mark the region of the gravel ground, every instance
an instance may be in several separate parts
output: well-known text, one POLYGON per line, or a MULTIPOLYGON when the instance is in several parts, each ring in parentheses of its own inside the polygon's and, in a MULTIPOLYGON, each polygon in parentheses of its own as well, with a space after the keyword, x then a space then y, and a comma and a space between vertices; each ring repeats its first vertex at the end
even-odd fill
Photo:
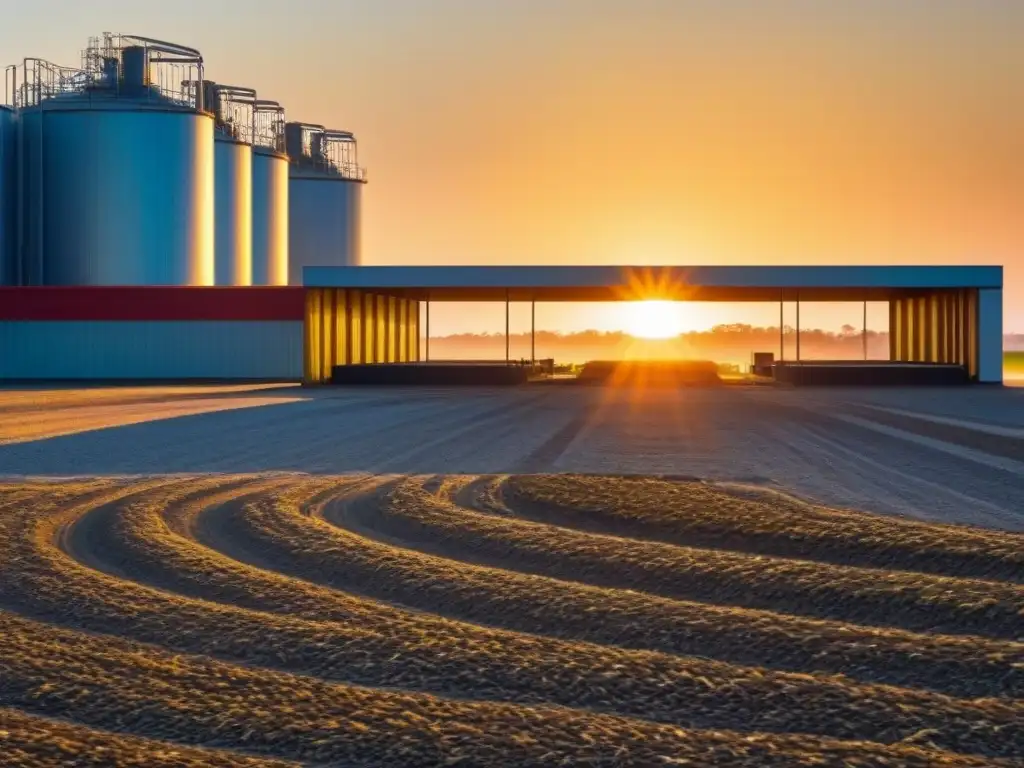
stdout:
POLYGON ((296 471, 314 473, 502 473, 557 472, 671 474, 767 486, 832 506, 1024 531, 1024 389, 1000 388, 885 390, 788 390, 754 387, 639 392, 565 386, 518 389, 424 389, 177 388, 105 390, 98 404, 73 390, 0 391, 0 469, 1 476, 143 475, 164 473, 296 471))

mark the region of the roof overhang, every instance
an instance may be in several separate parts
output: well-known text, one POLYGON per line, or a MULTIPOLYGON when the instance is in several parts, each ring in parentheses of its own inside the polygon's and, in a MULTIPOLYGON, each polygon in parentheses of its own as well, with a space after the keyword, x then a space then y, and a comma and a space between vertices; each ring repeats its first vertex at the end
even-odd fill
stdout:
POLYGON ((304 267, 303 286, 357 289, 439 301, 610 301, 654 299, 705 301, 844 301, 885 300, 919 291, 924 292, 965 289, 1001 289, 1004 275, 1001 266, 619 266, 361 266, 339 267, 304 267))

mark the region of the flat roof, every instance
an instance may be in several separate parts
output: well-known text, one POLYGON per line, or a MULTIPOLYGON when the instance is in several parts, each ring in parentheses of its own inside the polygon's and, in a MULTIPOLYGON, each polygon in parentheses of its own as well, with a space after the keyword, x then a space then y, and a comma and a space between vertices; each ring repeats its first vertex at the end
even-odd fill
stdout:
POLYGON ((607 301, 653 298, 704 301, 843 301, 884 300, 916 291, 971 288, 1003 288, 1003 268, 999 266, 598 266, 312 266, 303 268, 303 284, 308 287, 352 288, 440 301, 607 301))

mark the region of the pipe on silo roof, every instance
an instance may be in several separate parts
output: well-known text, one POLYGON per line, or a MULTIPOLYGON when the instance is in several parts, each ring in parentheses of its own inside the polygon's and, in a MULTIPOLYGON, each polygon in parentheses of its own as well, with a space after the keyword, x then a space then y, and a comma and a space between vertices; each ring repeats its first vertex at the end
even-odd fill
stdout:
MULTIPOLYGON (((137 35, 121 35, 122 39, 132 41, 142 45, 128 47, 143 47, 146 51, 147 61, 189 63, 196 64, 198 71, 198 79, 200 83, 204 82, 204 62, 201 52, 193 48, 137 35), (159 57, 155 58, 148 57, 150 51, 166 54, 172 58, 159 57)), ((203 87, 198 87, 196 95, 196 111, 205 112, 203 87)))

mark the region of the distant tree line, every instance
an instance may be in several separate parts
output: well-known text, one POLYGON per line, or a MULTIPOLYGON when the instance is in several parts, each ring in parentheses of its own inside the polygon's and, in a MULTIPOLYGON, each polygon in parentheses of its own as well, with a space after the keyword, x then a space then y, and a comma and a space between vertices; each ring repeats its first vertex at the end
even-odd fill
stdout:
MULTIPOLYGON (((668 339, 637 339, 624 332, 591 330, 569 333, 538 331, 535 338, 537 356, 573 362, 604 358, 615 359, 632 356, 677 357, 696 357, 747 363, 752 352, 771 352, 780 357, 780 341, 787 359, 796 357, 796 333, 794 328, 785 325, 780 338, 779 327, 763 327, 737 323, 717 325, 707 330, 687 332, 668 339)), ((802 328, 800 332, 800 357, 808 359, 861 359, 864 355, 865 337, 859 329, 844 324, 838 331, 802 328)), ((432 357, 489 358, 504 356, 504 333, 463 334, 430 338, 432 357)), ((866 336, 868 357, 874 359, 889 357, 888 333, 869 330, 866 336)), ((515 358, 529 357, 530 333, 516 333, 509 336, 510 355, 515 358)))
MULTIPOLYGON (((781 339, 778 325, 764 327, 735 323, 717 325, 707 330, 687 332, 672 338, 655 340, 635 338, 624 332, 591 330, 569 333, 537 331, 535 338, 536 356, 568 363, 577 363, 598 359, 620 359, 628 357, 678 357, 703 358, 746 365, 754 352, 771 352, 778 358, 783 351, 786 359, 796 359, 796 333, 793 327, 784 325, 781 339)), ((863 359, 865 351, 865 338, 861 330, 850 325, 844 325, 837 331, 802 328, 800 332, 800 359, 863 359)), ((464 333, 430 338, 431 358, 494 359, 505 356, 504 333, 464 333)), ((889 359, 889 332, 868 329, 866 336, 868 359, 889 359)), ((530 357, 530 333, 512 333, 509 338, 510 356, 515 359, 530 357)), ((1003 349, 1024 351, 1024 334, 1006 334, 1003 349)))

